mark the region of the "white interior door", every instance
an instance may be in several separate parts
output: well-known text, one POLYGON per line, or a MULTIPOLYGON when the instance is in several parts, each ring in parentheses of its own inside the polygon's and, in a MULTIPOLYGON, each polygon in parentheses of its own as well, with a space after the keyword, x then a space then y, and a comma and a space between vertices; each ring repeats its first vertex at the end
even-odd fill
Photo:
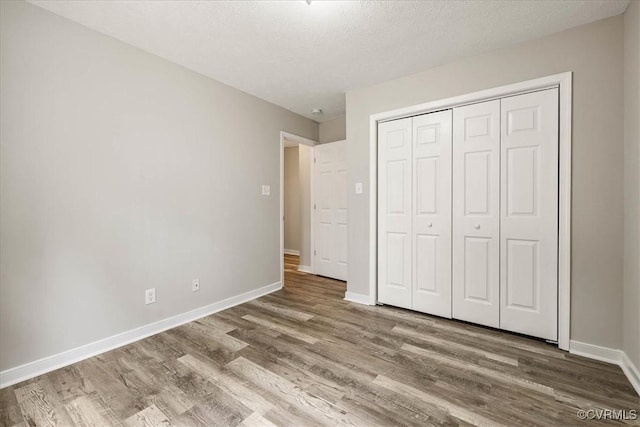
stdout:
POLYGON ((453 302, 453 317, 459 319, 493 327, 499 327, 499 283, 500 169, 500 101, 496 100, 455 108, 453 112, 453 302))
POLYGON ((317 145, 313 148, 315 153, 314 180, 315 216, 314 214, 315 240, 315 274, 346 281, 347 273, 347 182, 346 140, 330 143, 317 145))
POLYGON ((378 300, 383 303, 406 308, 412 308, 412 184, 412 118, 408 118, 378 124, 378 172, 379 176, 378 189, 378 300))
POLYGON ((413 288, 412 309, 445 317, 451 318, 451 210, 452 114, 449 110, 413 117, 413 257, 412 270, 413 288))
POLYGON ((501 99, 501 298, 500 328, 552 340, 557 340, 557 282, 558 190, 558 88, 501 99))

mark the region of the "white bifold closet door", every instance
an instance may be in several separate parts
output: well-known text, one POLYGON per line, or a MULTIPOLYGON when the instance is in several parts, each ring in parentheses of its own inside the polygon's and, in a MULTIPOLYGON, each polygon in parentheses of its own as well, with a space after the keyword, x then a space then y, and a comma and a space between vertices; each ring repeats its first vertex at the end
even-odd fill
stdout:
POLYGON ((451 318, 451 170, 452 110, 448 110, 413 117, 413 228, 412 232, 413 254, 412 278, 413 282, 413 309, 445 317, 451 318))
POLYGON ((417 310, 451 318, 451 135, 452 111, 447 110, 380 124, 378 128, 378 172, 380 177, 378 187, 378 290, 378 300, 383 303, 417 310))
POLYGON ((455 108, 453 112, 453 318, 498 328, 500 323, 500 238, 500 100, 496 100, 455 108))
POLYGON ((558 269, 557 265, 558 221, 558 88, 541 91, 501 99, 501 208, 500 241, 501 258, 500 273, 500 328, 551 340, 557 340, 557 315, 558 269))
POLYGON ((459 319, 552 340, 557 340, 557 271, 558 193, 558 89, 549 89, 454 109, 453 172, 453 317, 459 319))
POLYGON ((412 267, 411 252, 412 217, 411 213, 412 197, 412 118, 404 119, 381 123, 378 128, 378 172, 379 176, 378 191, 378 300, 383 303, 405 308, 412 308, 412 267))
POLYGON ((557 303, 558 163, 558 89, 554 88, 460 107, 449 110, 382 123, 378 127, 378 300, 383 303, 454 318, 552 340, 557 340, 557 303))

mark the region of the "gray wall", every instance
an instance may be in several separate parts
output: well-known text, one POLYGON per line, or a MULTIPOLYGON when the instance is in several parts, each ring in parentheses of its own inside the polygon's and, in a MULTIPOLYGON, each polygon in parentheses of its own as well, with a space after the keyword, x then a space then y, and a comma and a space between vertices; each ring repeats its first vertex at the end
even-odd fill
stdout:
POLYGON ((313 153, 313 148, 302 144, 298 148, 299 167, 300 199, 299 211, 300 217, 300 256, 299 265, 309 269, 311 265, 311 258, 313 250, 311 246, 311 176, 313 153))
POLYGON ((346 116, 342 116, 335 119, 330 120, 319 124, 319 143, 325 143, 344 140, 346 139, 346 116))
POLYGON ((624 192, 625 207, 624 216, 624 297, 623 318, 624 340, 623 347, 627 355, 637 368, 640 368, 640 211, 639 207, 640 199, 640 176, 639 172, 640 160, 640 7, 640 1, 632 1, 624 16, 624 52, 625 56, 624 73, 624 102, 625 108, 624 137, 625 141, 624 156, 625 161, 624 192))
POLYGON ((24 2, 0 2, 1 11, 0 224, 0 371, 264 286, 280 280, 279 226, 279 132, 283 130, 312 139, 318 139, 318 124, 24 2), (157 304, 144 306, 144 288, 157 288, 157 304), (191 278, 201 279, 201 292, 191 293, 191 278), (271 197, 261 197, 261 184, 271 184, 271 197))
POLYGON ((285 148, 284 153, 284 249, 299 251, 301 250, 301 226, 300 203, 300 197, 301 189, 299 175, 299 150, 297 146, 285 148))
POLYGON ((348 291, 368 295, 369 271, 368 246, 375 244, 369 236, 369 115, 376 113, 566 71, 574 71, 573 102, 572 292, 572 339, 614 348, 622 348, 622 335, 623 203, 623 19, 619 16, 532 41, 462 60, 379 85, 346 93, 346 106, 349 171, 349 187, 358 182, 364 182, 364 195, 349 194, 348 291))

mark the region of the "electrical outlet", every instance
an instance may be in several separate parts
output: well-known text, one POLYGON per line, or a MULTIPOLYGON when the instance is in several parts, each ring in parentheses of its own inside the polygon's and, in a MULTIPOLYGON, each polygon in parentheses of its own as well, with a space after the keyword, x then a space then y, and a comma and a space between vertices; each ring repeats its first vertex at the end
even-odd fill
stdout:
POLYGON ((197 278, 192 280, 192 291, 195 292, 199 291, 200 289, 200 283, 199 278, 197 278))
POLYGON ((269 196, 270 194, 270 185, 262 185, 262 195, 265 196, 269 196))
POLYGON ((152 304, 156 302, 156 292, 155 288, 150 288, 145 291, 145 304, 152 304))

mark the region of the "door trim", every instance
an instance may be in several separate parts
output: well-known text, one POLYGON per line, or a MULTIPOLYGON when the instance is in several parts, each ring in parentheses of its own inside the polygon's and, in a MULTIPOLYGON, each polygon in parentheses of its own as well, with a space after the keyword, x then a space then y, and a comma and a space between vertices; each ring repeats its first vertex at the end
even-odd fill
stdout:
POLYGON ((555 87, 559 87, 559 159, 558 278, 558 348, 569 351, 570 337, 571 245, 571 207, 572 97, 572 72, 562 73, 502 86, 471 93, 376 114, 370 115, 369 147, 370 151, 369 178, 370 185, 369 226, 370 245, 369 258, 369 304, 375 305, 377 301, 377 228, 377 128, 379 122, 397 119, 494 99, 555 87))
MULTIPOLYGON (((280 207, 279 220, 280 248, 279 257, 280 255, 280 281, 284 287, 284 194, 284 145, 285 139, 313 148, 319 142, 296 135, 285 131, 280 131, 280 175, 279 179, 280 207)), ((313 205, 315 200, 314 195, 313 161, 315 153, 311 152, 309 168, 310 178, 310 219, 311 223, 310 238, 310 250, 312 251, 315 246, 313 220, 314 222, 314 214, 313 205)), ((312 274, 315 272, 315 258, 312 254, 311 259, 311 271, 307 271, 312 274)))

